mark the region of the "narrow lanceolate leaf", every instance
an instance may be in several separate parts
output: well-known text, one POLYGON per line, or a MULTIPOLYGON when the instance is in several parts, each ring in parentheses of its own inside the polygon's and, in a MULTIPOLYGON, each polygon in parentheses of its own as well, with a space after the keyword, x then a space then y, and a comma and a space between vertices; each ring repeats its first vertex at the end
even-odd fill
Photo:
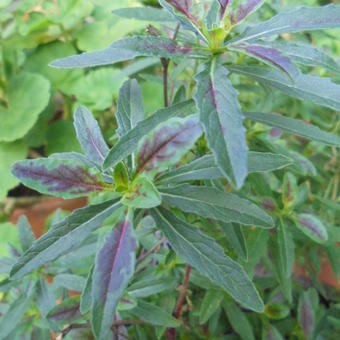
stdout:
POLYGON ((159 0, 160 5, 178 21, 181 23, 182 27, 193 32, 199 36, 201 40, 207 42, 207 40, 201 32, 199 28, 200 24, 198 19, 191 14, 191 0, 159 0))
POLYGON ((233 40, 233 42, 238 41, 247 41, 279 34, 298 32, 308 30, 332 29, 340 26, 340 5, 327 5, 329 6, 317 7, 301 7, 280 13, 268 20, 249 28, 241 35, 233 40))
POLYGON ((266 67, 258 66, 253 67, 251 66, 232 66, 227 67, 232 71, 249 76, 262 83, 265 85, 275 88, 290 96, 305 100, 310 100, 316 104, 336 110, 340 110, 340 85, 334 83, 328 78, 323 78, 307 75, 301 73, 293 82, 289 76, 278 70, 272 69, 266 67))
POLYGON ((114 320, 116 307, 127 285, 129 280, 133 275, 135 259, 135 250, 137 246, 137 242, 133 234, 130 217, 126 216, 126 219, 119 223, 109 234, 105 240, 104 244, 97 255, 93 274, 92 291, 91 321, 92 327, 97 339, 107 339, 112 338, 112 332, 111 327, 114 320))
POLYGON ((251 202, 236 195, 224 192, 212 187, 194 186, 185 184, 172 188, 164 188, 160 190, 163 202, 189 213, 194 213, 201 216, 214 219, 223 222, 237 222, 246 225, 254 225, 266 228, 271 228, 274 226, 272 218, 264 211, 251 202))
POLYGON ((74 296, 76 297, 69 298, 63 301, 52 309, 47 315, 47 319, 57 322, 69 322, 81 318, 80 309, 79 311, 80 301, 80 297, 78 296, 74 296))
POLYGON ((280 332, 274 326, 269 323, 265 323, 267 324, 263 325, 262 334, 262 340, 282 340, 284 339, 280 332))
POLYGON ((286 278, 290 278, 292 274, 295 258, 295 247, 293 239, 291 234, 284 223, 281 221, 279 224, 277 237, 280 257, 281 257, 282 271, 286 278))
POLYGON ((248 257, 248 253, 246 241, 243 231, 242 227, 238 224, 234 223, 226 223, 220 222, 220 224, 223 230, 228 241, 234 250, 235 250, 239 257, 240 257, 245 261, 247 261, 248 257))
POLYGON ((78 139, 81 146, 86 157, 100 167, 101 167, 104 160, 109 150, 109 149, 103 137, 99 126, 97 122, 90 111, 86 107, 82 106, 76 110, 74 117, 74 124, 78 139))
POLYGON ((130 52, 137 53, 141 56, 157 57, 164 58, 174 58, 178 57, 182 58, 186 57, 195 58, 201 58, 205 56, 203 53, 198 51, 196 47, 195 50, 192 46, 179 44, 170 39, 158 36, 137 36, 133 37, 128 37, 115 42, 110 46, 116 49, 130 52))
POLYGON ((250 14, 264 3, 264 0, 233 0, 230 5, 229 14, 229 18, 232 25, 235 25, 239 23, 243 20, 250 14))
POLYGON ((300 296, 298 308, 298 319, 300 326, 302 329, 306 339, 310 339, 312 335, 315 325, 315 313, 313 309, 313 304, 310 298, 308 290, 307 292, 305 292, 300 296))
POLYGON ((161 204, 161 197, 157 189, 151 181, 145 176, 138 176, 133 182, 126 193, 124 195, 122 199, 122 204, 128 207, 142 209, 148 209, 157 206, 161 204))
POLYGON ((195 100, 200 113, 200 119, 203 125, 209 147, 215 156, 216 162, 222 172, 237 188, 241 187, 247 175, 247 153, 248 149, 246 144, 245 129, 243 126, 243 117, 240 105, 237 98, 237 92, 233 87, 228 77, 229 73, 228 70, 218 63, 213 62, 212 64, 196 76, 197 86, 197 90, 195 96, 195 100))
POLYGON ((92 192, 99 192, 112 190, 109 186, 100 179, 100 175, 94 168, 90 169, 81 162, 66 160, 59 160, 51 158, 40 158, 42 159, 27 160, 16 162, 12 168, 12 174, 18 178, 23 184, 44 194, 57 196, 64 198, 72 198, 84 196, 92 192))
POLYGON ((254 121, 262 123, 269 126, 276 127, 288 132, 313 140, 333 146, 340 147, 340 137, 334 134, 321 130, 316 126, 308 124, 301 120, 289 118, 278 114, 270 113, 244 112, 245 117, 254 121))
POLYGON ((219 3, 221 7, 221 18, 223 18, 225 14, 227 7, 230 1, 231 0, 218 0, 219 3))
POLYGON ((116 210, 121 207, 120 202, 114 201, 108 201, 101 204, 90 206, 77 210, 60 222, 56 224, 45 234, 33 243, 32 247, 20 258, 11 271, 11 275, 13 279, 18 279, 40 267, 44 264, 55 259, 70 250, 74 247, 81 244, 92 232, 102 226, 103 222, 116 210))
POLYGON ((145 117, 145 113, 143 103, 141 90, 136 80, 135 79, 129 80, 124 83, 120 90, 118 100, 116 117, 118 125, 117 133, 121 137, 124 135, 137 125, 138 122, 142 121, 145 117))
POLYGON ((137 158, 137 173, 145 173, 153 176, 167 169, 178 162, 193 146, 202 133, 202 131, 198 116, 194 115, 186 118, 174 118, 158 126, 148 135, 144 138, 139 147, 137 158))
POLYGON ((93 264, 88 274, 81 296, 80 307, 79 307, 81 314, 85 314, 90 310, 91 306, 91 296, 92 286, 93 274, 94 266, 93 264))
POLYGON ((146 119, 138 123, 135 128, 134 128, 124 135, 110 151, 105 160, 103 166, 105 171, 106 170, 124 159, 136 150, 140 141, 144 138, 144 136, 154 129, 157 125, 173 117, 180 115, 186 115, 195 113, 195 106, 193 101, 191 100, 172 106, 172 107, 159 110, 155 113, 146 119))
POLYGON ((174 20, 175 19, 171 16, 165 11, 164 10, 153 7, 144 6, 142 7, 135 7, 121 8, 117 9, 112 12, 113 14, 123 18, 132 19, 151 22, 149 21, 158 22, 173 22, 174 20))
POLYGON ((239 50, 244 52, 251 56, 252 56, 261 61, 263 61, 279 68, 287 73, 291 78, 295 79, 299 75, 299 71, 297 67, 291 62, 290 58, 284 55, 276 49, 271 47, 265 47, 260 45, 254 44, 242 44, 238 45, 233 45, 233 49, 239 50))
POLYGON ((312 215, 308 214, 300 214, 296 216, 296 226, 306 235, 314 241, 318 243, 323 243, 327 241, 328 239, 328 234, 327 230, 321 221, 316 217, 312 215))
POLYGON ((18 222, 19 238, 20 243, 22 251, 24 252, 31 247, 35 239, 35 237, 33 233, 29 222, 26 216, 24 215, 22 216, 21 216, 18 222))
POLYGON ((323 51, 317 48, 310 44, 306 44, 294 42, 284 41, 276 41, 268 43, 261 42, 257 41, 256 43, 267 47, 271 46, 290 58, 293 62, 309 66, 318 66, 326 68, 336 72, 340 74, 340 65, 333 58, 323 51))
MULTIPOLYGON (((157 178, 157 182, 163 184, 167 183, 171 184, 184 182, 194 180, 207 180, 223 178, 223 175, 217 166, 214 157, 211 155, 206 155, 188 164, 172 170, 157 178)), ((284 168, 292 163, 293 161, 287 157, 279 154, 252 152, 251 150, 248 154, 248 172, 251 173, 272 171, 284 168)))
POLYGON ((196 228, 177 218, 170 212, 162 208, 156 210, 152 210, 152 215, 156 221, 157 225, 163 232, 177 254, 184 260, 204 275, 224 289, 238 302, 246 308, 259 312, 263 312, 264 308, 263 303, 257 292, 255 287, 241 266, 230 258, 225 255, 222 248, 211 238, 202 233, 196 228))

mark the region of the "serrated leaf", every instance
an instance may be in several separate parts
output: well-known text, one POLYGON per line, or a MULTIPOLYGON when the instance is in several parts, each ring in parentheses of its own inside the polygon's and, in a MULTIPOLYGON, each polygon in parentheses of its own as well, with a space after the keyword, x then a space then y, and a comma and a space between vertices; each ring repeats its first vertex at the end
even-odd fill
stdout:
POLYGON ((333 4, 328 6, 308 7, 301 7, 282 12, 268 20, 248 28, 244 33, 232 40, 232 42, 239 41, 247 41, 284 33, 292 33, 309 30, 310 31, 315 30, 336 28, 340 26, 340 6, 333 4))
MULTIPOLYGON (((163 175, 162 175, 157 178, 157 182, 163 184, 169 183, 170 184, 179 183, 194 180, 209 180, 223 178, 223 175, 217 166, 212 155, 206 155, 190 163, 169 171, 163 175)), ((292 160, 285 156, 278 154, 254 152, 250 151, 248 154, 248 173, 252 173, 272 171, 280 169, 292 164, 292 160)))
POLYGON ((69 298, 63 301, 50 310, 46 317, 50 320, 52 321, 59 322, 70 322, 81 318, 82 317, 79 309, 80 301, 80 297, 78 296, 74 296, 76 297, 69 298))
POLYGON ((135 308, 130 311, 132 315, 133 314, 142 320, 153 325, 169 327, 177 327, 180 325, 179 321, 175 319, 172 315, 164 310, 164 309, 149 303, 140 300, 135 308))
POLYGON ((327 230, 321 221, 316 217, 310 214, 300 214, 296 216, 295 217, 295 223, 296 225, 303 233, 314 241, 318 243, 323 243, 327 241, 328 239, 328 234, 327 230))
POLYGON ((143 176, 138 176, 132 183, 127 191, 124 195, 122 199, 122 204, 126 206, 131 208, 142 209, 147 209, 151 208, 156 207, 161 204, 161 196, 157 189, 154 185, 147 177, 143 176))
POLYGON ((163 232, 171 244, 176 253, 188 263, 228 292, 236 301, 246 308, 258 312, 263 312, 264 308, 263 303, 257 292, 255 287, 246 274, 241 266, 230 258, 224 255, 223 249, 211 238, 201 233, 198 229, 179 219, 170 212, 162 208, 156 210, 152 210, 152 214, 158 226, 163 232))
POLYGON ((135 79, 129 80, 124 83, 120 90, 117 105, 117 110, 116 117, 118 125, 117 133, 121 137, 123 136, 137 125, 141 121, 145 119, 145 113, 143 103, 141 90, 136 80, 135 79))
POLYGON ((264 3, 264 0, 235 0, 231 1, 230 6, 228 9, 228 13, 230 21, 232 25, 236 25, 242 21, 255 10, 259 7, 264 3))
POLYGON ((146 6, 142 7, 136 7, 120 8, 116 9, 112 12, 113 14, 123 18, 139 20, 151 22, 173 22, 174 18, 172 17, 163 10, 153 7, 146 6))
POLYGON ((232 47, 237 50, 242 51, 253 57, 259 60, 270 64, 279 68, 285 72, 293 79, 299 76, 299 71, 297 67, 291 62, 290 58, 280 53, 281 52, 274 48, 269 46, 268 47, 259 45, 255 43, 250 44, 245 44, 233 45, 232 47))
POLYGON ((48 195, 52 195, 64 198, 72 198, 85 196, 89 193, 94 192, 113 191, 113 189, 100 178, 100 174, 93 168, 91 169, 86 166, 80 161, 60 160, 52 158, 42 158, 38 159, 19 161, 12 168, 12 173, 25 185, 40 192, 48 195))
POLYGON ((243 120, 243 116, 240 105, 237 98, 237 92, 233 87, 228 77, 229 71, 219 63, 214 62, 196 76, 197 88, 195 96, 195 101, 200 113, 200 117, 209 146, 213 153, 217 164, 221 171, 237 188, 241 187, 247 175, 247 155, 248 149, 246 144, 245 129, 242 124, 243 120))
POLYGON ((0 106, 0 118, 1 122, 0 131, 0 141, 10 142, 22 138, 33 126, 37 120, 39 115, 45 108, 49 102, 50 94, 50 85, 49 81, 40 75, 28 73, 22 73, 10 79, 8 86, 7 101, 8 99, 8 109, 2 109, 0 106))
POLYGON ((254 333, 251 325, 247 317, 246 316, 239 307, 232 302, 230 301, 226 301, 226 299, 223 303, 223 307, 228 317, 228 319, 234 331, 239 335, 242 340, 255 340, 254 333))
POLYGON ((104 162, 103 166, 104 170, 106 170, 124 159, 136 150, 140 141, 141 140, 158 125, 163 122, 170 119, 172 117, 180 115, 185 115, 195 113, 194 102, 190 100, 173 106, 172 107, 159 110, 151 116, 140 122, 131 130, 119 140, 115 146, 111 149, 104 162))
POLYGON ((259 66, 227 66, 231 71, 251 77, 260 82, 268 86, 275 88, 292 97, 295 97, 304 100, 310 100, 316 104, 336 110, 340 110, 340 99, 339 95, 340 89, 340 85, 334 83, 328 78, 322 78, 301 73, 293 82, 286 74, 277 70, 259 66))
POLYGON ((220 306, 221 303, 224 298, 224 294, 222 291, 214 290, 208 290, 205 294, 201 303, 199 314, 199 319, 200 325, 202 325, 206 323, 213 315, 220 306))
POLYGON ((324 131, 320 130, 319 127, 309 124, 305 123, 304 121, 283 116, 278 114, 272 113, 246 112, 244 112, 245 117, 254 121, 262 123, 269 126, 276 127, 281 129, 306 138, 330 145, 340 147, 340 137, 334 134, 324 131))
POLYGON ((32 230, 29 222, 26 216, 22 215, 18 221, 19 239, 22 251, 24 252, 31 247, 35 239, 35 237, 32 230))
POLYGON ((95 264, 93 275, 92 290, 91 323, 94 333, 98 339, 107 339, 112 336, 112 332, 111 327, 115 317, 116 306, 133 274, 135 259, 135 252, 137 245, 137 241, 133 234, 131 222, 133 217, 128 214, 124 218, 124 220, 118 223, 112 231, 108 234, 102 247, 97 254, 95 264))
POLYGON ((18 279, 38 268, 44 264, 55 259, 70 250, 77 245, 81 244, 93 231, 101 227, 106 218, 112 215, 114 211, 121 207, 120 202, 114 201, 108 201, 103 203, 86 207, 75 211, 62 221, 56 224, 46 233, 33 243, 32 247, 23 255, 13 267, 11 271, 11 275, 13 279, 18 279))
POLYGON ((152 177, 158 173, 168 169, 171 166, 177 163, 193 146, 202 133, 201 125, 197 116, 196 115, 185 118, 173 118, 166 122, 158 126, 148 135, 141 141, 137 155, 137 173, 145 173, 152 177))
POLYGON ((194 213, 201 216, 218 220, 226 223, 229 222, 235 222, 247 225, 254 225, 265 228, 272 228, 274 225, 271 217, 261 209, 249 201, 241 198, 234 194, 223 192, 213 187, 193 186, 185 184, 172 188, 164 188, 160 189, 163 203, 165 203, 178 208, 189 213, 194 213))
POLYGON ((84 106, 80 106, 76 111, 74 115, 74 125, 77 135, 78 140, 80 144, 87 159, 91 161, 101 167, 104 160, 106 156, 109 151, 109 149, 103 137, 99 126, 97 122, 90 111, 84 106))

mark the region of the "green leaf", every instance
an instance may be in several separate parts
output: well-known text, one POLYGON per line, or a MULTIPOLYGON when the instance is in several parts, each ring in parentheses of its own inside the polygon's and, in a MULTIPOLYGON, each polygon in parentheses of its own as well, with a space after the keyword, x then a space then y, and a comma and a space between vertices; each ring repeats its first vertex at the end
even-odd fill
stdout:
POLYGON ((264 0, 238 0, 230 1, 230 2, 227 0, 227 10, 229 19, 231 24, 234 25, 238 24, 248 17, 252 12, 257 10, 264 2, 264 0))
POLYGON ((91 296, 92 288, 93 274, 94 266, 93 264, 89 272, 82 290, 80 305, 80 310, 81 314, 85 314, 90 310, 91 306, 91 296))
POLYGON ((169 108, 162 109, 158 111, 146 119, 138 123, 135 128, 131 130, 119 140, 115 146, 111 149, 104 162, 103 167, 105 171, 119 162, 123 160, 137 149, 139 142, 150 132, 158 125, 163 122, 170 119, 172 117, 179 115, 187 115, 195 113, 194 102, 191 100, 175 105, 169 108))
POLYGON ((257 292, 255 287, 240 265, 225 255, 222 248, 211 238, 202 233, 196 228, 177 218, 170 212, 162 208, 156 210, 152 210, 152 214, 157 224, 171 244, 176 253, 186 262, 213 281, 228 292, 232 297, 244 307, 257 312, 263 312, 264 308, 263 303, 257 292))
POLYGON ((316 317, 313 306, 313 302, 311 298, 311 293, 310 295, 311 290, 308 290, 301 295, 299 299, 298 310, 298 321, 301 328, 307 340, 308 339, 312 337, 313 331, 315 327, 316 319, 316 317))
POLYGON ((129 312, 133 314, 142 320, 153 325, 160 326, 171 327, 176 327, 180 326, 179 321, 175 319, 172 315, 164 310, 164 309, 149 303, 139 300, 137 306, 129 312))
POLYGON ((55 322, 62 323, 71 322, 76 320, 81 319, 82 316, 81 316, 79 308, 80 302, 80 297, 78 296, 74 296, 76 297, 69 298, 63 301, 50 310, 46 317, 47 317, 47 319, 55 322))
POLYGON ((318 243, 323 243, 327 241, 328 239, 328 234, 327 230, 321 221, 316 217, 310 214, 300 214, 296 216, 295 217, 295 223, 298 228, 307 236, 314 241, 318 243))
POLYGON ((280 332, 272 325, 268 322, 267 322, 263 325, 262 332, 262 340, 284 340, 284 339, 280 332))
POLYGON ((293 62, 309 66, 317 66, 329 69, 335 72, 340 73, 340 66, 333 58, 323 51, 310 44, 305 44, 296 42, 286 41, 275 41, 270 43, 260 42, 256 42, 261 45, 266 46, 271 46, 280 51, 285 55, 289 57, 293 62))
POLYGON ((86 196, 91 192, 113 191, 113 189, 101 179, 100 173, 95 168, 90 168, 81 161, 71 160, 63 160, 52 158, 42 158, 38 159, 19 161, 12 168, 12 173, 25 185, 40 192, 48 195, 52 195, 64 198, 70 198, 86 196))
POLYGON ((138 281, 129 286, 128 291, 128 295, 136 298, 140 298, 147 297, 157 294, 161 292, 173 290, 177 282, 176 278, 167 277, 163 279, 151 278, 142 279, 141 281, 138 281))
POLYGON ((192 149, 197 139, 201 136, 202 131, 198 116, 195 115, 184 118, 173 118, 159 125, 142 140, 138 149, 137 158, 137 173, 145 173, 152 177, 161 172, 180 161, 183 156, 191 149, 192 149))
POLYGON ((48 262, 52 261, 81 243, 94 231, 103 225, 105 219, 112 215, 114 211, 121 207, 120 202, 114 201, 108 201, 103 203, 86 207, 75 211, 62 221, 56 224, 46 233, 33 243, 32 247, 24 254, 12 268, 11 275, 13 279, 18 279, 31 272, 48 262))
POLYGON ((26 216, 22 215, 19 220, 18 223, 19 237, 21 248, 24 252, 31 247, 35 239, 35 237, 33 233, 29 222, 26 216))
POLYGON ((113 175, 116 191, 120 191, 120 190, 124 191, 128 188, 129 182, 129 175, 128 170, 124 162, 120 162, 115 166, 114 171, 114 175, 113 175))
POLYGON ((275 88, 292 97, 296 97, 302 100, 310 100, 316 104, 336 110, 340 110, 340 98, 338 94, 340 90, 340 85, 334 83, 328 78, 323 78, 302 74, 302 73, 292 82, 288 75, 275 69, 259 66, 227 66, 231 71, 251 77, 267 86, 275 88))
POLYGON ((19 180, 14 177, 11 173, 11 168, 14 163, 19 160, 25 159, 28 151, 28 147, 24 143, 20 141, 21 142, 7 143, 0 143, 0 160, 1 158, 0 167, 0 174, 1 172, 0 180, 0 202, 6 197, 8 191, 14 187, 19 184, 19 180))
POLYGON ((45 318, 48 313, 56 304, 56 299, 55 299, 53 286, 49 285, 45 280, 46 279, 41 279, 38 281, 37 288, 37 305, 43 317, 45 318))
POLYGON ((102 247, 97 254, 93 273, 92 290, 91 321, 92 328, 97 339, 105 339, 112 338, 112 332, 111 328, 115 318, 115 313, 116 307, 134 271, 135 259, 135 252, 137 245, 137 240, 133 234, 132 223, 133 216, 128 211, 123 220, 119 222, 107 236, 102 247))
POLYGON ((22 294, 12 303, 6 313, 3 314, 0 320, 0 339, 7 339, 7 337, 20 323, 22 318, 26 312, 30 305, 32 301, 32 297, 27 297, 26 294, 22 294))
POLYGON ((75 111, 74 117, 74 124, 78 139, 80 144, 87 159, 91 161, 101 167, 104 160, 106 156, 109 151, 109 149, 103 137, 99 126, 97 122, 90 111, 86 107, 82 106, 75 111))
POLYGON ((215 61, 196 76, 197 88, 195 96, 195 101, 200 113, 200 119, 203 125, 208 144, 214 155, 217 164, 221 171, 237 188, 241 187, 247 175, 247 155, 248 149, 246 144, 245 129, 242 124, 243 120, 243 116, 240 105, 237 98, 238 94, 228 78, 229 73, 227 69, 220 64, 215 61))
POLYGON ((238 224, 232 223, 225 223, 221 222, 218 224, 220 224, 225 234, 228 241, 233 248, 240 257, 245 261, 247 261, 248 257, 248 253, 247 246, 245 238, 242 227, 238 224))
POLYGON ((244 33, 232 40, 232 42, 242 42, 280 34, 285 33, 291 33, 324 29, 330 29, 340 27, 340 6, 333 4, 334 5, 311 7, 301 7, 282 12, 268 20, 248 28, 244 33))
POLYGON ((235 222, 247 225, 254 225, 266 228, 271 228, 274 226, 272 218, 268 214, 251 202, 234 194, 223 192, 213 187, 195 186, 185 184, 172 188, 164 188, 160 189, 163 203, 165 203, 178 208, 189 213, 194 213, 203 217, 215 219, 222 222, 235 222))
POLYGON ((138 176, 131 184, 129 188, 127 193, 125 193, 122 199, 122 204, 126 206, 131 208, 142 209, 147 209, 151 208, 156 207, 161 204, 161 196, 157 189, 151 181, 145 176, 138 176))
POLYGON ((0 131, 0 141, 4 141, 8 142, 16 140, 23 137, 33 126, 36 122, 40 113, 45 109, 49 101, 50 95, 50 86, 49 81, 40 75, 27 73, 23 73, 12 78, 8 84, 8 92, 7 96, 8 100, 8 109, 4 109, 0 107, 0 118, 1 122, 0 131))
POLYGON ((116 9, 112 12, 113 14, 123 18, 139 20, 151 22, 172 22, 175 20, 163 10, 153 7, 143 6, 145 7, 136 7, 120 8, 116 9))
POLYGON ((85 279, 82 277, 78 275, 72 274, 57 274, 54 278, 53 282, 57 287, 61 287, 65 288, 69 290, 81 292, 83 290, 85 283, 85 279))
POLYGON ((220 291, 216 290, 208 290, 205 294, 203 299, 201 303, 199 315, 199 321, 200 325, 202 325, 206 323, 212 316, 220 306, 221 303, 224 297, 224 293, 220 291))
POLYGON ((278 230, 277 239, 278 246, 279 250, 279 255, 281 258, 280 262, 282 265, 282 271, 287 279, 292 276, 295 258, 295 245, 291 233, 287 229, 287 225, 280 221, 277 230, 278 230))
POLYGON ((117 105, 117 110, 116 117, 118 125, 117 133, 121 137, 123 136, 137 125, 141 121, 145 119, 145 113, 143 103, 141 90, 136 80, 134 79, 125 82, 120 90, 117 105))
POLYGON ((291 173, 290 172, 286 172, 283 179, 282 188, 282 202, 285 208, 289 208, 293 207, 296 202, 298 198, 299 189, 298 186, 296 177, 291 173))
POLYGON ((277 320, 281 320, 287 318, 288 315, 289 317, 290 311, 289 307, 285 304, 281 303, 269 303, 271 304, 266 304, 265 309, 265 315, 270 319, 277 320))
MULTIPOLYGON (((193 180, 209 180, 223 178, 223 175, 217 166, 212 155, 206 155, 178 168, 173 169, 168 172, 163 174, 157 178, 157 182, 161 184, 171 184, 185 182, 193 180)), ((248 172, 252 173, 272 171, 280 169, 292 164, 292 160, 285 156, 278 154, 254 152, 250 151, 248 154, 248 172)))
POLYGON ((244 112, 246 118, 274 127, 276 127, 288 132, 313 140, 333 146, 340 147, 340 137, 334 134, 320 130, 318 127, 308 124, 301 120, 294 119, 280 115, 272 113, 244 112))
POLYGON ((229 321, 234 331, 239 335, 241 339, 246 340, 255 340, 254 334, 253 331, 252 326, 246 316, 239 307, 232 302, 230 301, 225 300, 223 303, 223 307, 227 315, 229 321))

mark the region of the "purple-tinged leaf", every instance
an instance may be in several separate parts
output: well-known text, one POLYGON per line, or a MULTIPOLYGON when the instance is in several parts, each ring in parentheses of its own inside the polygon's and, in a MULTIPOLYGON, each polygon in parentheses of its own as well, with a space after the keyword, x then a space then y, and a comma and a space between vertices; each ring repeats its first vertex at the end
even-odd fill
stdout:
POLYGON ((197 116, 190 116, 184 119, 178 118, 174 118, 158 126, 148 135, 142 141, 138 151, 138 161, 137 172, 139 173, 144 172, 153 176, 158 173, 168 169, 172 165, 176 164, 194 145, 197 139, 201 136, 202 132, 199 120, 197 116))
POLYGON ((312 215, 308 214, 300 214, 296 216, 296 225, 303 233, 314 241, 318 243, 323 243, 327 241, 328 239, 328 234, 327 230, 321 221, 316 217, 312 215))
POLYGON ((314 7, 302 7, 296 8, 280 13, 268 20, 248 28, 245 32, 229 42, 229 43, 249 41, 252 40, 270 36, 285 33, 294 33, 309 30, 332 29, 340 27, 340 5, 332 4, 331 5, 314 7))
POLYGON ((253 44, 245 45, 241 44, 239 45, 234 45, 233 47, 234 49, 243 51, 252 56, 260 60, 275 66, 286 72, 292 79, 298 77, 299 73, 298 69, 291 61, 288 57, 282 54, 277 49, 253 44))
POLYGON ((243 20, 252 12, 264 3, 264 0, 232 0, 230 5, 229 16, 230 21, 232 25, 235 25, 239 23, 243 20))
POLYGON ((93 274, 92 291, 91 321, 92 327, 97 339, 108 339, 112 338, 112 332, 111 327, 114 320, 116 306, 133 274, 135 259, 135 250, 137 246, 137 241, 134 237, 131 222, 133 217, 128 214, 125 219, 117 225, 109 234, 105 240, 104 244, 97 255, 93 274))
POLYGON ((285 207, 287 208, 291 208, 297 200, 299 191, 296 177, 292 174, 292 173, 288 172, 284 175, 282 186, 282 201, 285 207))
POLYGON ((197 86, 197 90, 195 96, 195 101, 200 113, 200 119, 204 128, 209 147, 212 151, 214 155, 216 163, 224 176, 228 178, 235 187, 240 188, 242 185, 247 175, 247 168, 248 148, 246 143, 245 130, 243 123, 243 116, 241 108, 237 98, 238 94, 228 78, 229 74, 228 70, 221 64, 215 60, 196 76, 197 86))
POLYGON ((51 158, 40 158, 42 159, 27 160, 16 162, 12 168, 12 172, 23 184, 44 194, 65 198, 65 199, 85 196, 92 192, 110 191, 113 190, 109 185, 105 183, 99 178, 100 176, 94 168, 90 169, 81 162, 66 160, 59 160, 51 158))
POLYGON ((283 336, 281 334, 274 326, 267 322, 263 327, 262 334, 262 340, 284 340, 283 336))
POLYGON ((225 14, 226 10, 227 7, 230 1, 231 0, 218 0, 219 3, 221 7, 221 17, 223 18, 225 14))
POLYGON ((310 297, 310 292, 312 291, 309 291, 305 292, 300 296, 298 308, 298 320, 301 327, 304 333, 306 339, 310 339, 311 336, 313 332, 315 325, 315 313, 313 307, 313 302, 310 297))
POLYGON ((53 308, 47 315, 47 319, 58 322, 65 322, 69 323, 70 322, 78 319, 81 318, 81 314, 79 309, 80 303, 80 298, 81 297, 77 296, 65 300, 58 305, 53 308))
POLYGON ((74 117, 74 124, 78 139, 81 146, 86 157, 100 167, 101 167, 104 160, 109 150, 109 149, 103 137, 99 126, 97 122, 90 111, 86 107, 82 106, 76 110, 74 117))
POLYGON ((190 12, 191 10, 191 0, 166 0, 166 2, 173 6, 175 8, 179 11, 185 15, 189 18, 192 18, 192 16, 190 12))

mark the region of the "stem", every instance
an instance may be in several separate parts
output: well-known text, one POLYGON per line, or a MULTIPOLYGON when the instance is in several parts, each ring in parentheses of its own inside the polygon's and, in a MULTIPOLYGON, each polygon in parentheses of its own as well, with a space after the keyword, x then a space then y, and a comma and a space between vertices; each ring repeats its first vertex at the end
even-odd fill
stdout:
MULTIPOLYGON (((187 264, 186 269, 185 275, 183 281, 182 286, 180 290, 179 296, 176 307, 174 313, 174 318, 179 319, 183 304, 187 289, 187 288, 189 281, 191 269, 191 266, 187 264)), ((176 336, 176 331, 175 327, 167 330, 166 335, 168 340, 175 340, 176 336)))

